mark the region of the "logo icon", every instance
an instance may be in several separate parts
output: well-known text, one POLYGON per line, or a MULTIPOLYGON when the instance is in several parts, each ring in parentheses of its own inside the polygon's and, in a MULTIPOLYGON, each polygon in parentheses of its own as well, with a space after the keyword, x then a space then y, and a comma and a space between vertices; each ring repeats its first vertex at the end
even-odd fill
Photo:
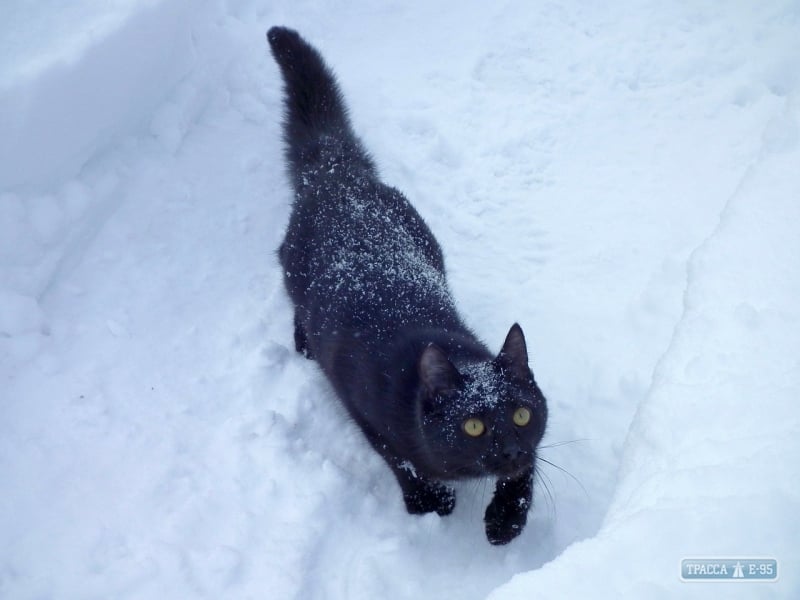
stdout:
POLYGON ((743 572, 743 566, 740 561, 737 561, 736 566, 735 564, 734 572, 732 576, 734 579, 738 578, 742 578, 744 577, 743 572))

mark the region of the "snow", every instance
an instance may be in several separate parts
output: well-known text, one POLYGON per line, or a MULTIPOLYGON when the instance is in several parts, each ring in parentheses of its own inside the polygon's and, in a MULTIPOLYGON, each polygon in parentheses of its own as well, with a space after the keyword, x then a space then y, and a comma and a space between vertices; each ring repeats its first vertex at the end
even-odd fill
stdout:
POLYGON ((798 534, 800 417, 794 407, 800 381, 799 245, 800 145, 800 6, 788 0, 749 4, 626 2, 616 3, 407 3, 119 0, 6 4, 0 7, 0 589, 1 598, 549 598, 796 597, 800 591, 798 534), (316 366, 293 352, 291 310, 274 253, 286 222, 290 195, 282 165, 279 79, 263 35, 274 24, 292 25, 317 46, 338 72, 354 125, 389 183, 408 194, 445 249, 451 289, 466 320, 494 351, 515 320, 524 327, 534 372, 549 401, 550 421, 542 455, 572 475, 543 464, 527 529, 514 543, 497 549, 486 542, 481 520, 493 486, 485 481, 460 484, 455 512, 449 518, 408 516, 392 475, 344 413, 316 366), (770 583, 690 583, 680 581, 679 559, 706 555, 775 557, 780 579, 770 583))

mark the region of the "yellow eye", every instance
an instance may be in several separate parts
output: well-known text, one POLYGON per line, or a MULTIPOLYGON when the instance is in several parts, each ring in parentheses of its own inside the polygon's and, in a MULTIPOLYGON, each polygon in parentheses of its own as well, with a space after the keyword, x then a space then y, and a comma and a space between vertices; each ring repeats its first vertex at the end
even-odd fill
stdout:
POLYGON ((513 420, 516 425, 521 427, 526 425, 530 422, 531 414, 529 409, 521 407, 515 411, 513 416, 513 420))
POLYGON ((480 419, 472 417, 463 422, 463 429, 466 434, 472 437, 477 437, 483 434, 485 427, 483 422, 480 419))

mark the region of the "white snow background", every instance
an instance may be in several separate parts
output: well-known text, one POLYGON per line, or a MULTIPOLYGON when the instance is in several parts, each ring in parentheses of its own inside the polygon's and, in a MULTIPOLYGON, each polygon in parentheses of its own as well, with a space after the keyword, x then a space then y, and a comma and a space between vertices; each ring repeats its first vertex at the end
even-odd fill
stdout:
POLYGON ((444 2, 91 0, 0 3, 0 599, 176 598, 357 599, 390 598, 800 598, 800 234, 800 5, 799 1, 444 2), (404 191, 431 226, 445 250, 452 289, 465 320, 495 349, 514 320, 524 327, 536 376, 548 398, 551 420, 542 455, 564 470, 544 465, 528 527, 510 546, 490 547, 481 520, 491 493, 491 482, 462 483, 453 516, 408 516, 393 476, 344 414, 316 366, 292 351, 291 312, 274 254, 287 219, 290 196, 282 166, 280 83, 263 34, 273 24, 293 26, 317 46, 338 74, 358 133, 375 156, 386 181, 404 191), (681 557, 772 556, 780 562, 777 583, 683 583, 679 579, 681 557))

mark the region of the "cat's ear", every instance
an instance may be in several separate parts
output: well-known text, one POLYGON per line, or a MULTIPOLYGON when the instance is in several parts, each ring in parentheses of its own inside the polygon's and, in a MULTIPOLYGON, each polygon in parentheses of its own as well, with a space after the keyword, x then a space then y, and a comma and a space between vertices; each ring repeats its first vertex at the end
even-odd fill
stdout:
POLYGON ((420 380, 430 395, 438 394, 453 391, 457 386, 460 374, 442 349, 435 344, 431 343, 423 350, 418 362, 418 369, 420 380))
POLYGON ((504 343, 496 362, 501 369, 508 372, 514 377, 521 381, 527 381, 531 379, 531 372, 528 365, 528 356, 525 338, 521 328, 516 322, 510 329, 504 343))

